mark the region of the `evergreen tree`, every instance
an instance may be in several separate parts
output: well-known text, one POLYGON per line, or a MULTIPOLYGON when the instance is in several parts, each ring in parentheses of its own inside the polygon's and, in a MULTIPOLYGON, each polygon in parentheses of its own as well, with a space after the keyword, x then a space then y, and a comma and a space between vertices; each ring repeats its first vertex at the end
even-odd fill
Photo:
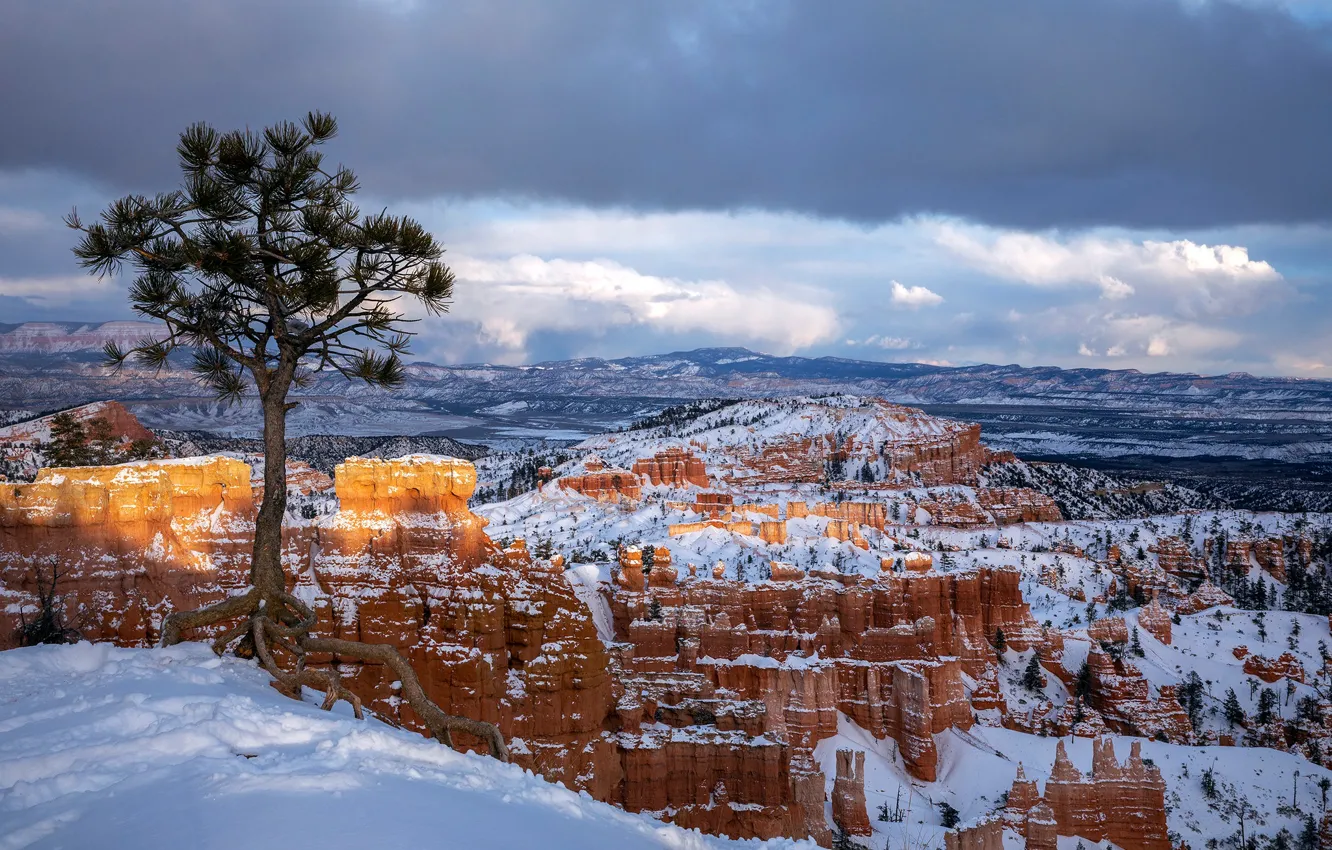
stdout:
POLYGON ((404 381, 403 355, 410 345, 412 307, 434 316, 448 310, 455 280, 433 235, 411 218, 379 213, 364 216, 352 201, 359 182, 349 168, 327 166, 319 149, 336 135, 336 122, 329 114, 309 113, 300 125, 284 121, 263 130, 220 133, 202 122, 182 132, 176 149, 182 174, 180 189, 151 196, 131 195, 112 202, 95 222, 85 224, 75 211, 65 222, 82 235, 73 253, 90 272, 103 276, 129 266, 136 275, 128 291, 133 310, 162 327, 161 333, 126 350, 113 342, 104 348, 108 363, 117 368, 132 359, 149 368, 164 369, 176 351, 191 354, 195 374, 223 401, 234 402, 253 391, 263 418, 264 498, 256 518, 248 590, 202 610, 170 613, 162 623, 162 643, 170 646, 198 627, 228 623, 214 647, 220 652, 239 640, 244 653, 256 656, 282 692, 299 697, 304 686, 327 692, 326 708, 343 698, 360 707, 334 668, 319 669, 277 660, 318 655, 385 665, 402 685, 399 693, 438 741, 451 743, 451 730, 461 730, 486 742, 495 757, 507 760, 505 741, 494 724, 446 714, 428 698, 409 662, 391 645, 314 636, 317 614, 288 591, 281 558, 286 510, 286 425, 294 388, 306 385, 315 372, 328 371, 381 388, 394 388, 404 381))
POLYGON ((1191 725, 1197 731, 1201 726, 1205 687, 1203 681, 1196 671, 1192 671, 1178 690, 1181 704, 1188 715, 1191 725))
POLYGON ((1304 821, 1297 843, 1298 850, 1318 850, 1320 843, 1319 829, 1312 815, 1306 815, 1304 821))
POLYGON ((90 465, 108 465, 120 462, 119 440, 115 437, 112 424, 103 417, 96 417, 89 422, 87 428, 87 450, 90 465))
POLYGON ((940 812, 942 826, 950 829, 956 827, 960 821, 960 815, 959 811, 946 801, 942 801, 936 804, 940 812))
POLYGON ((1206 799, 1213 800, 1217 799, 1218 795, 1218 791, 1213 767, 1208 767, 1202 771, 1200 779, 1202 791, 1206 799))
POLYGON ((1139 657, 1143 657, 1145 653, 1141 645, 1139 634, 1137 627, 1135 626, 1132 631, 1130 651, 1135 655, 1139 657))
POLYGON ((1089 698, 1092 690, 1092 671, 1088 661, 1084 660, 1079 669, 1078 675, 1075 684, 1075 695, 1081 699, 1085 699, 1089 698))
POLYGON ((1039 652, 1034 652, 1025 669, 1023 675, 1021 682, 1024 687, 1033 692, 1039 693, 1042 688, 1043 675, 1040 660, 1039 652))
POLYGON ((50 426, 51 440, 46 450, 47 464, 53 467, 71 467, 88 465, 90 461, 87 432, 84 423, 69 412, 60 412, 52 417, 50 426))
POLYGON ((1240 698, 1235 695, 1235 690, 1232 686, 1225 689, 1225 702, 1221 710, 1225 715, 1225 722, 1232 726, 1244 726, 1244 709, 1240 705, 1240 698))
POLYGON ((1258 725, 1265 725, 1275 720, 1275 710, 1279 701, 1277 693, 1270 688, 1263 688, 1259 696, 1258 705, 1255 718, 1258 725))
POLYGON ((996 629, 994 640, 994 647, 996 652, 999 657, 1001 662, 1003 661, 1003 655, 1006 651, 1007 647, 1006 637, 1002 627, 996 629))
POLYGON ((654 597, 650 602, 648 610, 648 619, 654 621, 660 621, 664 620, 663 608, 661 602, 654 597))

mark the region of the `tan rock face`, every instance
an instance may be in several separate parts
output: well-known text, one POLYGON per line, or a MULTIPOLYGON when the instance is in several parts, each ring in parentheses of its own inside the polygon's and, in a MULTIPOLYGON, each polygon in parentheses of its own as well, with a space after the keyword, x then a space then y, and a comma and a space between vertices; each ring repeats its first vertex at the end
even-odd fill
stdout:
POLYGON ((987 461, 986 450, 980 444, 980 426, 972 423, 945 437, 934 441, 925 440, 894 447, 889 451, 890 468, 919 476, 923 486, 937 486, 956 483, 961 484, 975 483, 978 471, 987 461))
POLYGON ((760 522, 759 535, 766 543, 780 545, 786 543, 787 537, 786 521, 782 520, 760 522))
POLYGON ((1058 822, 1053 809, 1043 800, 1039 800, 1028 812, 1025 819, 1023 833, 1025 837, 1027 850, 1055 850, 1058 846, 1058 822))
POLYGON ((1125 643, 1130 639, 1126 622, 1123 617, 1112 617, 1094 621, 1088 625, 1088 635, 1092 640, 1104 642, 1119 643, 1125 643))
POLYGON ((1253 548, 1254 556, 1259 565, 1275 579, 1284 583, 1287 579, 1285 556, 1285 541, 1280 538, 1270 538, 1256 541, 1253 548))
MULTIPOLYGON (((803 502, 799 503, 801 511, 800 516, 806 516, 810 513, 854 525, 864 525, 883 532, 887 520, 886 507, 882 502, 864 502, 849 501, 845 502, 828 502, 816 503, 811 510, 803 502)), ((791 509, 791 504, 788 504, 788 513, 791 509)), ((788 514, 793 517, 797 514, 788 514)))
POLYGON ((707 518, 729 520, 734 507, 734 499, 730 494, 716 493, 698 493, 693 506, 693 511, 702 515, 707 518))
MULTIPOLYGON (((150 644, 157 639, 156 625, 167 610, 220 601, 229 590, 246 584, 253 509, 249 466, 228 457, 132 463, 120 466, 41 470, 33 483, 0 485, 0 584, 34 599, 38 572, 57 562, 61 573, 60 590, 66 609, 66 621, 90 639, 110 639, 129 644, 150 644)), ((0 649, 10 645, 19 614, 0 611, 0 649)))

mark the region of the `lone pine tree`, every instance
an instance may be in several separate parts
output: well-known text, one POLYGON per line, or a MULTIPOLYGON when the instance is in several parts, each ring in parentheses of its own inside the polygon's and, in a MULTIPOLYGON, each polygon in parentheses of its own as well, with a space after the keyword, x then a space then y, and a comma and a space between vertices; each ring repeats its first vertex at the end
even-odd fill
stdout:
POLYGON ((313 636, 317 617, 305 603, 288 593, 280 556, 286 501, 286 416, 298 403, 290 393, 322 369, 378 387, 392 388, 403 382, 402 356, 412 336, 402 308, 415 303, 432 316, 448 311, 455 280, 434 237, 413 219, 383 213, 364 215, 350 200, 359 187, 352 170, 327 167, 320 148, 337 134, 334 117, 313 111, 299 124, 283 121, 257 133, 246 130, 220 133, 203 122, 189 127, 178 139, 181 188, 151 197, 131 194, 112 203, 94 223, 85 224, 74 211, 66 223, 82 235, 73 252, 88 271, 104 276, 129 266, 136 274, 128 295, 137 314, 161 323, 163 333, 125 350, 112 343, 104 351, 115 368, 131 359, 147 367, 165 368, 174 352, 187 353, 200 380, 225 401, 256 392, 263 415, 264 497, 256 521, 248 590, 207 608, 167 615, 162 625, 162 645, 180 642, 183 631, 221 623, 231 624, 212 644, 219 654, 236 642, 239 655, 256 655, 284 692, 298 699, 303 685, 326 692, 325 709, 346 698, 360 717, 360 700, 343 686, 337 666, 342 659, 386 664, 402 684, 401 693, 435 738, 452 746, 452 730, 481 737, 495 757, 508 760, 506 744, 494 724, 446 714, 427 697, 408 661, 393 646, 313 636), (307 653, 330 653, 335 663, 318 671, 305 666, 307 653))

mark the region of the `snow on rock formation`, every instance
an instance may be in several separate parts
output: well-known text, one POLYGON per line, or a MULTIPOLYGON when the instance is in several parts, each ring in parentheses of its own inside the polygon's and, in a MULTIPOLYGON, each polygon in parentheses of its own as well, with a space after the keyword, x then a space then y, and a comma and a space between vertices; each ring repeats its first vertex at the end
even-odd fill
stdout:
MULTIPOLYGON (((682 422, 590 438, 549 470, 532 463, 537 490, 470 510, 477 474, 471 462, 435 456, 348 460, 334 471, 334 495, 313 494, 288 521, 285 555, 295 591, 319 610, 330 634, 398 645, 444 709, 499 723, 519 764, 596 799, 709 833, 758 839, 808 836, 826 847, 835 827, 877 846, 994 847, 997 840, 1046 847, 1075 838, 1141 850, 1227 839, 1238 830, 1237 801, 1249 800, 1261 818, 1245 824, 1267 835, 1320 827, 1324 757, 1332 754, 1329 693, 1332 517, 1207 511, 1068 521, 1048 496, 1024 486, 987 487, 985 471, 1013 461, 983 447, 978 429, 872 399, 837 397, 731 404, 682 422), (957 830, 942 827, 941 802, 960 813, 957 830)), ((0 634, 32 612, 39 571, 52 555, 61 561, 65 618, 89 638, 148 645, 166 611, 216 600, 242 586, 255 505, 248 467, 231 458, 56 472, 0 491, 0 634)), ((374 711, 411 726, 378 668, 344 666, 343 675, 374 711)))

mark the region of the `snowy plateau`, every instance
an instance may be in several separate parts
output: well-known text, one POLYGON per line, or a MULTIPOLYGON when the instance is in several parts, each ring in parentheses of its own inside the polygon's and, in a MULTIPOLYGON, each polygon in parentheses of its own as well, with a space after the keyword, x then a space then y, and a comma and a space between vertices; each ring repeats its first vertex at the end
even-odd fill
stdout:
MULTIPOLYGON (((286 699, 268 687, 268 676, 251 663, 216 656, 201 643, 151 650, 84 643, 10 650, 0 654, 0 849, 36 848, 433 847, 567 847, 690 850, 734 845, 622 811, 545 781, 518 767, 447 749, 410 732, 286 699)), ((782 839, 761 846, 796 846, 782 839)))

